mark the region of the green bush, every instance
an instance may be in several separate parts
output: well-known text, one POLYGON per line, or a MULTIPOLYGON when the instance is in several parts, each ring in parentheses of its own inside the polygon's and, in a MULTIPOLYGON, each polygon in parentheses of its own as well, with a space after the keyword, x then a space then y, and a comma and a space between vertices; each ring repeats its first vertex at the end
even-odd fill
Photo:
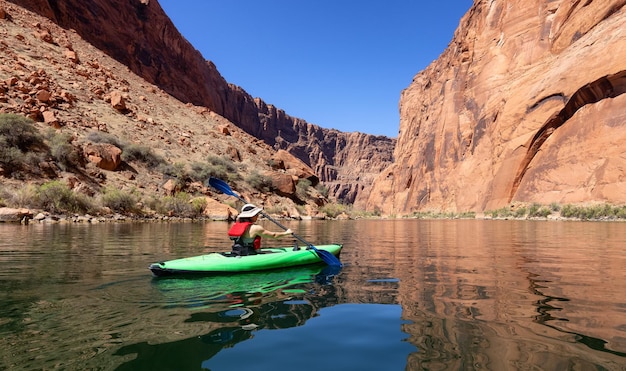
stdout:
POLYGON ((4 138, 0 137, 0 165, 4 170, 6 175, 11 175, 16 171, 22 168, 24 162, 22 153, 19 149, 15 147, 11 147, 4 138))
POLYGON ((305 179, 299 179, 296 185, 296 197, 301 200, 306 200, 308 197, 308 191, 312 184, 311 180, 305 179))
POLYGON ((189 176, 192 180, 197 181, 204 183, 212 176, 211 172, 211 167, 208 163, 195 162, 190 165, 191 172, 190 170, 189 176))
POLYGON ((37 191, 37 199, 39 207, 52 213, 86 213, 92 211, 94 207, 89 198, 85 195, 73 192, 67 185, 62 183, 59 181, 53 181, 42 185, 41 185, 37 191))
POLYGON ((173 178, 184 179, 188 177, 187 173, 185 169, 185 163, 175 163, 173 164, 165 164, 159 167, 162 174, 169 178, 173 178))
POLYGON ((66 133, 58 133, 52 130, 47 133, 47 137, 50 149, 50 153, 61 169, 66 170, 80 165, 82 161, 82 157, 77 148, 71 144, 72 140, 72 136, 66 133))
POLYGON ((33 125, 33 121, 23 116, 12 114, 0 114, 0 165, 4 170, 6 175, 11 175, 15 172, 22 169, 28 164, 32 164, 37 165, 39 157, 37 153, 28 153, 37 147, 41 150, 45 149, 43 139, 33 125))
POLYGON ((196 217, 200 216, 206 206, 206 200, 192 199, 190 195, 184 192, 180 192, 174 196, 167 196, 159 200, 153 199, 151 206, 155 211, 161 214, 167 215, 171 213, 172 215, 184 217, 196 217))
POLYGON ((118 138, 111 134, 99 131, 92 131, 87 134, 86 139, 91 142, 96 143, 102 143, 111 144, 123 150, 126 148, 126 144, 118 138))
POLYGON ((619 206, 615 208, 615 217, 619 219, 626 219, 626 206, 619 206))
POLYGON ((229 159, 223 156, 221 156, 209 155, 207 158, 207 162, 212 165, 224 168, 226 171, 231 172, 237 172, 237 168, 232 160, 229 159))
POLYGON ((106 188, 103 192, 101 199, 102 205, 109 208, 113 211, 120 213, 134 213, 140 211, 137 206, 140 199, 139 196, 132 192, 127 192, 123 191, 113 188, 106 188))
POLYGON ((191 204, 194 217, 195 216, 201 216, 206 208, 208 203, 205 197, 198 197, 191 200, 191 204))
POLYGON ((273 183, 271 178, 267 176, 263 175, 256 171, 252 171, 245 179, 246 183, 247 183, 252 187, 262 192, 271 192, 273 189, 273 183))
POLYGON ((40 145, 44 143, 36 128, 32 125, 33 121, 23 116, 12 114, 0 114, 0 138, 3 138, 5 142, 4 144, 11 147, 19 149, 21 152, 25 152, 30 149, 33 145, 40 145))
POLYGON ((537 203, 533 203, 529 208, 528 212, 528 216, 531 217, 538 218, 536 217, 544 218, 548 216, 552 213, 552 209, 537 203))
POLYGON ((505 218, 513 216, 513 213, 509 207, 504 207, 499 209, 486 211, 485 214, 489 215, 493 218, 497 218, 502 217, 500 218, 505 218))
POLYGON ((122 153, 121 157, 123 161, 128 162, 140 162, 144 164, 149 168, 156 168, 166 163, 166 161, 161 157, 155 154, 150 147, 139 145, 134 144, 130 144, 122 148, 122 153))
POLYGON ((4 187, 0 185, 0 207, 5 207, 9 205, 9 200, 11 197, 11 192, 9 191, 4 187))
POLYGON ((350 207, 347 205, 334 203, 330 203, 323 206, 319 209, 322 213, 326 214, 329 218, 334 218, 342 214, 343 213, 349 214, 350 212, 350 207))
POLYGON ((185 164, 181 163, 177 163, 173 164, 164 164, 159 167, 159 169, 163 174, 165 179, 170 179, 174 181, 175 185, 175 192, 176 192, 185 188, 189 178, 185 168, 185 164))
POLYGON ((38 193, 39 191, 37 186, 30 184, 19 188, 7 196, 7 201, 11 206, 15 207, 38 208, 40 207, 39 197, 38 193))
POLYGON ((327 198, 329 195, 329 189, 320 182, 315 187, 315 188, 323 197, 327 198))
POLYGON ((190 179, 204 183, 211 177, 213 177, 227 181, 236 181, 241 178, 238 172, 237 166, 235 165, 233 161, 227 158, 218 156, 211 155, 207 157, 207 162, 195 162, 190 165, 190 172, 187 174, 190 179))

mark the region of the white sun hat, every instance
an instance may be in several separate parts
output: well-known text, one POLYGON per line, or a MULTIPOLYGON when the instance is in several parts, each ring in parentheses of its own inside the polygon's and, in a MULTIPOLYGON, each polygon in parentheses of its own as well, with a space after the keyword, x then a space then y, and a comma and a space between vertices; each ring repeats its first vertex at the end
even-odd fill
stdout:
POLYGON ((241 212, 238 216, 238 218, 251 218, 255 216, 262 211, 262 209, 252 204, 246 204, 242 207, 241 212))

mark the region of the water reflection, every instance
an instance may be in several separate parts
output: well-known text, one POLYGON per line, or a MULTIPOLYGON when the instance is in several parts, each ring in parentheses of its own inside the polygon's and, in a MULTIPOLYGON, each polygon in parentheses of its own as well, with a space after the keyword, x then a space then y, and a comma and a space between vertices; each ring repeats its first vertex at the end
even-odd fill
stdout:
POLYGON ((339 272, 339 268, 324 266, 308 266, 304 267, 257 273, 183 279, 179 278, 168 278, 154 279, 153 283, 162 295, 157 301, 161 302, 164 308, 185 307, 199 310, 192 313, 182 322, 211 330, 201 335, 174 341, 165 341, 152 344, 145 342, 123 346, 113 354, 117 356, 133 355, 134 359, 117 366, 117 370, 196 369, 205 361, 211 358, 221 350, 252 338, 253 332, 265 329, 284 329, 303 325, 322 308, 334 305, 338 300, 332 287, 333 279, 339 272))
MULTIPOLYGON (((547 326, 564 334, 573 335, 573 340, 585 345, 594 350, 605 352, 624 357, 626 357, 626 352, 617 351, 607 348, 608 341, 581 333, 569 331, 557 324, 571 321, 568 318, 558 315, 564 308, 563 304, 571 301, 569 298, 548 296, 541 292, 541 288, 545 288, 549 282, 544 281, 540 282, 531 279, 531 286, 533 290, 537 295, 544 296, 545 298, 536 302, 537 312, 539 313, 533 319, 538 323, 547 326)), ((623 327, 621 324, 615 324, 619 327, 623 327)))
POLYGON ((0 226, 0 369, 157 369, 154 362, 194 369, 254 354, 254 360, 267 359, 265 366, 275 366, 298 351, 308 367, 319 367, 313 361, 345 358, 344 370, 362 360, 363 369, 491 369, 594 369, 623 370, 626 362, 626 253, 626 224, 618 223, 537 222, 458 220, 432 221, 409 220, 351 221, 285 223, 305 239, 319 244, 343 242, 341 259, 345 266, 340 272, 326 272, 323 265, 240 276, 184 279, 153 279, 147 267, 150 262, 228 249, 227 223, 184 224, 58 225, 0 226), (269 339, 290 351, 264 353, 269 339), (375 353, 382 349, 387 357, 375 353))

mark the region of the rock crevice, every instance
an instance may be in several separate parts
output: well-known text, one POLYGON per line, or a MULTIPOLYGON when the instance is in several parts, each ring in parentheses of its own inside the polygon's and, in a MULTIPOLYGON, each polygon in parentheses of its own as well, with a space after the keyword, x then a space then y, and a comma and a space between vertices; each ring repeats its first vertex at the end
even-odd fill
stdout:
POLYGON ((586 105, 597 103, 604 99, 614 98, 626 92, 626 71, 621 71, 618 73, 606 76, 587 84, 575 92, 572 97, 568 100, 563 109, 553 115, 536 133, 527 146, 528 150, 524 158, 521 162, 510 193, 509 202, 512 201, 527 170, 529 165, 544 143, 558 128, 565 124, 579 110, 586 105))

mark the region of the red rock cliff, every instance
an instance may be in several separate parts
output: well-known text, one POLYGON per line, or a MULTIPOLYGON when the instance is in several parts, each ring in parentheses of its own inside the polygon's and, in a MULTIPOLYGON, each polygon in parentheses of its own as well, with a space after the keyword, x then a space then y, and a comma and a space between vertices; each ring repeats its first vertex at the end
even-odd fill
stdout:
POLYGON ((395 162, 378 177, 366 202, 368 209, 377 209, 389 214, 407 214, 419 210, 474 211, 493 210, 517 201, 543 203, 626 202, 626 94, 626 0, 491 0, 477 1, 462 19, 452 41, 442 55, 426 69, 415 76, 411 85, 402 92, 400 132, 395 151, 395 162))
POLYGON ((181 101, 205 107, 223 116, 249 133, 280 149, 286 149, 315 169, 321 181, 331 181, 331 194, 349 202, 353 201, 359 192, 367 193, 376 174, 391 162, 395 139, 355 133, 345 133, 324 129, 288 115, 283 111, 252 97, 242 89, 226 82, 212 63, 205 58, 179 33, 156 0, 98 0, 88 1, 8 0, 50 19, 62 27, 75 30, 84 39, 128 67, 134 73, 159 87, 181 101), (379 154, 372 159, 372 167, 365 161, 371 152, 379 154), (363 182, 364 177, 354 176, 361 170, 368 182, 363 182), (355 161, 346 162, 346 158, 359 159, 355 161))

